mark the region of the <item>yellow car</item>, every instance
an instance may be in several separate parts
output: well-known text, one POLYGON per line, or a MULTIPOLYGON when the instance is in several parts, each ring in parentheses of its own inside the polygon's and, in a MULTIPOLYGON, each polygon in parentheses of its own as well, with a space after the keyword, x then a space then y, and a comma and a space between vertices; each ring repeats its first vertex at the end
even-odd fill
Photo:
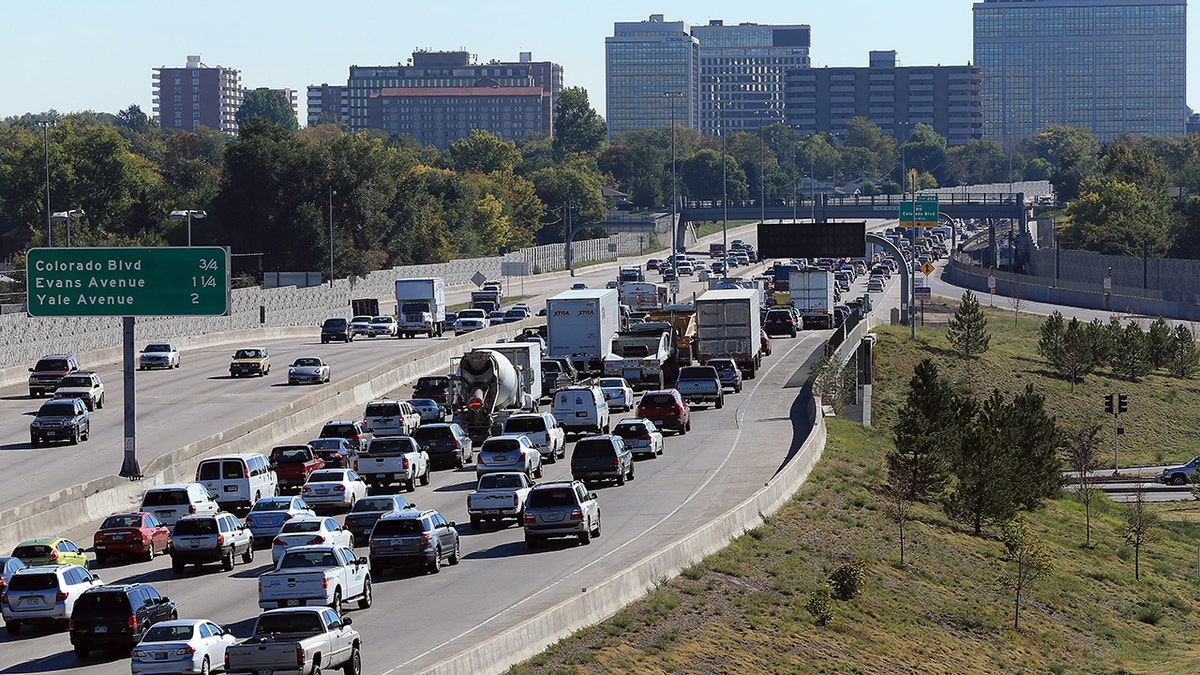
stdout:
POLYGON ((70 540, 63 538, 39 538, 23 541, 14 548, 12 556, 17 558, 29 566, 48 564, 78 564, 86 569, 89 561, 84 551, 70 540))

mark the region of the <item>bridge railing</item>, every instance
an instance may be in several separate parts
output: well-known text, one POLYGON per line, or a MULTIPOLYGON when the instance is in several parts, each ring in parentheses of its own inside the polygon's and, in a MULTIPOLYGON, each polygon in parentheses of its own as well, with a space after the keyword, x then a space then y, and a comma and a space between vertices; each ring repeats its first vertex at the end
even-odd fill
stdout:
MULTIPOLYGON (((869 195, 835 195, 817 194, 815 204, 831 207, 846 206, 893 206, 898 207, 901 202, 912 200, 912 195, 887 194, 869 195)), ((1016 205, 1022 202, 1022 195, 1018 193, 947 193, 938 194, 939 204, 974 205, 1016 205)), ((726 200, 690 199, 684 201, 684 209, 713 209, 725 207, 732 209, 761 207, 758 199, 736 200, 726 200)), ((766 203, 766 208, 793 207, 810 207, 814 205, 814 195, 799 196, 794 198, 784 197, 769 199, 766 203)))

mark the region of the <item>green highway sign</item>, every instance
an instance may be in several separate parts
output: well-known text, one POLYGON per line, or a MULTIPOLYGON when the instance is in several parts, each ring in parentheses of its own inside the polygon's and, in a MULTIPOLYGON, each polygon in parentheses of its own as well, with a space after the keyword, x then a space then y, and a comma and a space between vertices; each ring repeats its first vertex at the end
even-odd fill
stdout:
POLYGON ((937 226, 939 207, 937 195, 917 195, 915 202, 916 213, 914 218, 914 201, 901 201, 899 207, 899 225, 937 226))
POLYGON ((87 316, 219 316, 228 314, 230 305, 230 271, 228 250, 221 247, 115 247, 111 248, 34 248, 27 252, 27 311, 31 317, 87 316))

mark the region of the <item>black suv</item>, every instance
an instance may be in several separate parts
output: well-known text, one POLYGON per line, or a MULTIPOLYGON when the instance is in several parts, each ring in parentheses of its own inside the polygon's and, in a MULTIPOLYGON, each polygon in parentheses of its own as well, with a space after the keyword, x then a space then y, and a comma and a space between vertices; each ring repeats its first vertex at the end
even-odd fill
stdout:
POLYGON ((431 465, 461 467, 474 461, 473 441, 458 423, 434 423, 418 427, 411 435, 419 447, 428 453, 431 465))
POLYGON ((31 446, 36 448, 44 442, 66 441, 73 445, 90 438, 90 418, 85 403, 79 398, 50 400, 42 405, 30 426, 31 446))
POLYGON ((321 339, 322 345, 334 340, 348 342, 353 341, 354 336, 351 327, 351 323, 346 317, 336 317, 326 319, 322 325, 321 334, 321 339))
POLYGON ((361 421, 352 420, 344 421, 329 421, 323 427, 319 435, 320 438, 343 438, 347 440, 355 453, 363 452, 372 436, 365 428, 361 421))
POLYGON ((161 595, 150 585, 135 583, 133 584, 107 585, 86 590, 75 602, 70 619, 70 638, 77 658, 86 658, 93 649, 118 648, 127 653, 138 644, 149 627, 157 622, 178 619, 176 605, 170 598, 161 595))
MULTIPOLYGON (((415 384, 412 398, 418 399, 423 398, 431 399, 438 403, 444 409, 449 406, 448 395, 448 391, 450 383, 450 378, 446 376, 428 376, 426 377, 420 377, 415 384)), ((449 318, 446 323, 450 323, 449 318)))

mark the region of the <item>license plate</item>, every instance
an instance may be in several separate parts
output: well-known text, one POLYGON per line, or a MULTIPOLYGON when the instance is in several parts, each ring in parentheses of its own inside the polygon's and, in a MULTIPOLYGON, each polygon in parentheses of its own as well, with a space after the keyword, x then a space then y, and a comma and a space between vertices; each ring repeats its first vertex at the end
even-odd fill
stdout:
POLYGON ((107 627, 105 626, 97 626, 93 629, 95 633, 106 633, 107 631, 107 627))
POLYGON ((152 657, 156 660, 164 660, 168 657, 166 652, 154 652, 152 657))
POLYGON ((30 606, 41 605, 40 599, 35 597, 27 597, 22 599, 21 604, 23 606, 30 606))
POLYGON ((317 489, 317 494, 324 495, 328 494, 330 490, 322 488, 317 489))
POLYGON ((588 412, 586 411, 577 411, 574 415, 578 418, 583 418, 588 416, 588 412))
POLYGON ((545 521, 550 522, 557 522, 563 519, 563 514, 546 514, 542 516, 545 521))
POLYGON ((113 540, 119 540, 124 538, 126 534, 111 534, 110 537, 113 540))
POLYGON ((49 437, 53 437, 57 435, 57 431, 47 431, 46 434, 49 437))
POLYGON ((287 605, 292 607, 299 606, 299 600, 297 599, 290 599, 288 600, 287 601, 287 605))
POLYGON ((175 515, 173 511, 155 511, 156 515, 160 518, 171 518, 175 515))
POLYGON ((238 486, 234 485, 228 485, 223 488, 225 492, 237 492, 238 490, 238 486))
POLYGON ((485 515, 496 515, 500 514, 500 510, 498 509, 485 509, 484 512, 485 515))
POLYGON ((270 669, 261 669, 257 671, 257 675, 273 675, 275 671, 270 669))
POLYGON ((504 463, 508 461, 506 456, 502 455, 497 455, 492 458, 492 462, 499 464, 500 463, 504 463))

